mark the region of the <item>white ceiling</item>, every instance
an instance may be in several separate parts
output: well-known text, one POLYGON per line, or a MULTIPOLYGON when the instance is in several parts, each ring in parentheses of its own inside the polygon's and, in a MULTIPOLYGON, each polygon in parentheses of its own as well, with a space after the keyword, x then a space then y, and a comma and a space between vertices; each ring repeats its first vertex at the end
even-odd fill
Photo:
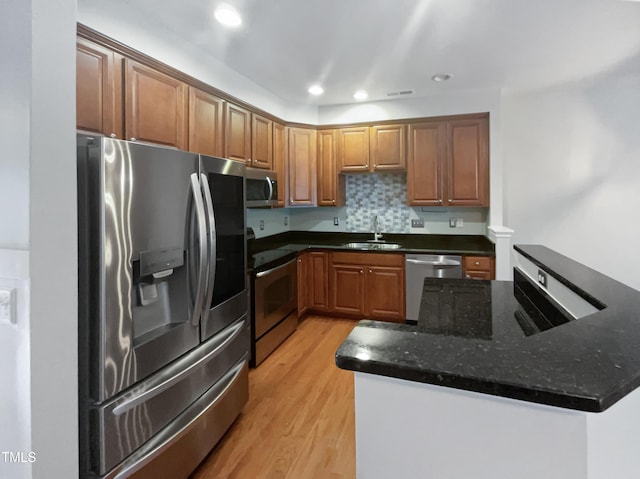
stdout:
POLYGON ((620 0, 225 0, 240 11, 244 25, 233 31, 213 21, 213 10, 220 0, 78 0, 79 10, 85 4, 104 9, 110 15, 139 15, 145 19, 145 28, 161 36, 166 27, 287 102, 324 105, 356 102, 351 96, 357 88, 369 90, 369 100, 385 99, 387 92, 414 89, 416 97, 460 89, 509 88, 528 88, 568 82, 599 75, 640 75, 640 2, 620 0), (306 90, 312 83, 321 83, 326 92, 322 97, 312 97, 306 90), (446 83, 432 82, 430 76, 441 72, 452 73, 453 79, 446 83))

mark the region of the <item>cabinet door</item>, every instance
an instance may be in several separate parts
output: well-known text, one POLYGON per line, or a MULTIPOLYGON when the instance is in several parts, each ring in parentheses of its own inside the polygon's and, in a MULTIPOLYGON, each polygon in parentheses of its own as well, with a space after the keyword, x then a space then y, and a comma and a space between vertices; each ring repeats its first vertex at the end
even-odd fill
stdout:
POLYGON ((308 286, 309 282, 308 278, 309 272, 309 258, 307 254, 301 254, 297 260, 297 302, 298 318, 302 318, 306 313, 309 308, 309 293, 308 286))
POLYGON ((315 311, 324 312, 328 310, 329 299, 328 290, 328 254, 325 252, 312 252, 307 254, 309 258, 309 308, 315 311))
POLYGON ((286 162, 285 154, 286 150, 285 145, 285 128, 283 124, 273 123, 273 159, 274 169, 278 176, 278 181, 279 185, 277 193, 277 207, 285 207, 285 193, 287 181, 286 162))
POLYGON ((260 168, 273 170, 273 121, 258 115, 252 114, 252 146, 251 167, 260 168))
POLYGON ((374 171, 381 171, 390 170, 394 171, 406 169, 406 151, 405 149, 406 125, 383 125, 371 127, 370 136, 370 146, 371 160, 374 171))
POLYGON ((471 279, 481 279, 490 280, 495 279, 495 258, 486 256, 465 256, 463 259, 463 268, 465 277, 471 279))
POLYGON ((344 205, 344 177, 338 175, 337 169, 336 148, 336 130, 322 130, 318 132, 318 206, 339 206, 344 205))
POLYGON ((122 103, 122 59, 112 51, 79 37, 77 41, 76 58, 76 117, 77 129, 92 132, 98 133, 117 138, 123 138, 122 103))
POLYGON ((369 171, 369 127, 352 127, 350 128, 344 128, 337 130, 338 142, 337 154, 340 172, 364 172, 369 171))
POLYGON ((292 206, 316 206, 316 131, 310 129, 290 128, 288 132, 288 181, 289 203, 292 206))
POLYGON ((335 264, 331 266, 330 291, 330 310, 333 312, 354 315, 358 315, 363 317, 366 315, 364 298, 365 292, 365 266, 359 265, 351 265, 335 264))
POLYGON ((225 158, 248 163, 251 157, 251 120, 250 113, 246 110, 233 104, 227 102, 225 105, 225 158))
POLYGON ((402 322, 405 320, 405 276, 404 269, 400 267, 369 266, 367 269, 366 292, 366 308, 367 316, 376 319, 381 319, 402 322))
POLYGON ((125 130, 127 139, 161 144, 186 150, 188 146, 187 85, 178 80, 132 60, 126 58, 126 94, 125 109, 126 115, 125 130))
POLYGON ((215 96, 195 88, 189 86, 189 151, 217 157, 221 157, 224 153, 223 144, 223 139, 224 101, 215 96))
POLYGON ((428 122, 409 125, 409 145, 407 170, 407 204, 418 206, 443 206, 443 162, 446 152, 445 146, 447 129, 445 123, 439 122, 428 122))
POLYGON ((447 196, 448 204, 454 206, 489 206, 488 128, 488 119, 484 119, 458 120, 449 121, 447 134, 449 147, 447 157, 447 196))

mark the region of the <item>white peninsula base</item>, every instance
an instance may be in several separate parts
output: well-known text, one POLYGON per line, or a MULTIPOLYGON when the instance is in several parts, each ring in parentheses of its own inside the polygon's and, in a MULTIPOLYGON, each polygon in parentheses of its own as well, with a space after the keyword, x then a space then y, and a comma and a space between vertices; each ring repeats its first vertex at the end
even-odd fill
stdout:
POLYGON ((602 413, 584 412, 364 373, 355 372, 356 458, 358 479, 472 479, 640 479, 640 391, 636 390, 602 413))

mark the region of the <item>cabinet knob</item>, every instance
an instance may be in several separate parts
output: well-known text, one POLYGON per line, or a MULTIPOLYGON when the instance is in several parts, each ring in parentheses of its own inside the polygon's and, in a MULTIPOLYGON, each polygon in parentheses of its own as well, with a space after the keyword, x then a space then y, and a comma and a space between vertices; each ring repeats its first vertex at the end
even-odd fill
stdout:
POLYGON ((335 198, 333 201, 332 199, 332 203, 335 204, 336 202, 335 198))
POLYGON ((362 269, 360 269, 360 274, 363 274, 364 272, 364 270, 362 269))
POLYGON ((480 265, 479 261, 475 261, 475 265, 478 266, 480 265))
POLYGON ((374 166, 375 169, 377 166, 377 164, 372 165, 374 166))
POLYGON ((137 141, 135 137, 131 137, 130 140, 130 141, 134 142, 137 141))
POLYGON ((369 166, 369 164, 366 164, 365 167, 368 168, 369 166))
POLYGON ((470 279, 471 279, 471 276, 467 274, 466 276, 465 274, 465 278, 470 279))
POLYGON ((438 202, 440 204, 444 203, 443 202, 442 199, 439 199, 438 202))
POLYGON ((369 273, 373 273, 372 269, 369 269, 368 271, 369 273))
POLYGON ((112 138, 116 138, 116 134, 115 133, 111 133, 110 136, 112 138))

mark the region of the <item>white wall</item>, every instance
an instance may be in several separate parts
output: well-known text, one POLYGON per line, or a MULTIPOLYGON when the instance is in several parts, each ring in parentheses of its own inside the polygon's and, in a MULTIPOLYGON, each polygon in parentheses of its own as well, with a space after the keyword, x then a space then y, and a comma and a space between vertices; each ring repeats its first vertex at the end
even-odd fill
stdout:
POLYGON ((633 266, 635 245, 640 237, 640 223, 637 219, 640 202, 640 136, 638 126, 638 114, 640 110, 640 75, 626 75, 622 72, 612 72, 597 78, 545 90, 504 94, 502 112, 506 190, 506 221, 515 231, 513 243, 539 243, 551 248, 635 288, 640 290, 640 280, 633 266))
POLYGON ((3 207, 0 240, 0 284, 17 289, 17 325, 0 324, 0 370, 2 381, 0 448, 8 452, 35 452, 35 463, 7 465, 0 457, 0 476, 13 478, 77 478, 77 300, 75 140, 75 42, 76 0, 3 0, 0 18, 0 97, 2 104, 0 136, 3 152, 0 162, 0 197, 3 207))
POLYGON ((189 43, 128 2, 119 0, 112 0, 109 11, 112 16, 104 15, 105 8, 99 6, 104 0, 80 0, 78 7, 78 22, 79 22, 198 79, 225 92, 283 119, 294 122, 317 123, 317 107, 313 105, 292 104, 277 96, 254 81, 238 73, 204 51, 189 43), (153 35, 152 31, 161 32, 153 35))

